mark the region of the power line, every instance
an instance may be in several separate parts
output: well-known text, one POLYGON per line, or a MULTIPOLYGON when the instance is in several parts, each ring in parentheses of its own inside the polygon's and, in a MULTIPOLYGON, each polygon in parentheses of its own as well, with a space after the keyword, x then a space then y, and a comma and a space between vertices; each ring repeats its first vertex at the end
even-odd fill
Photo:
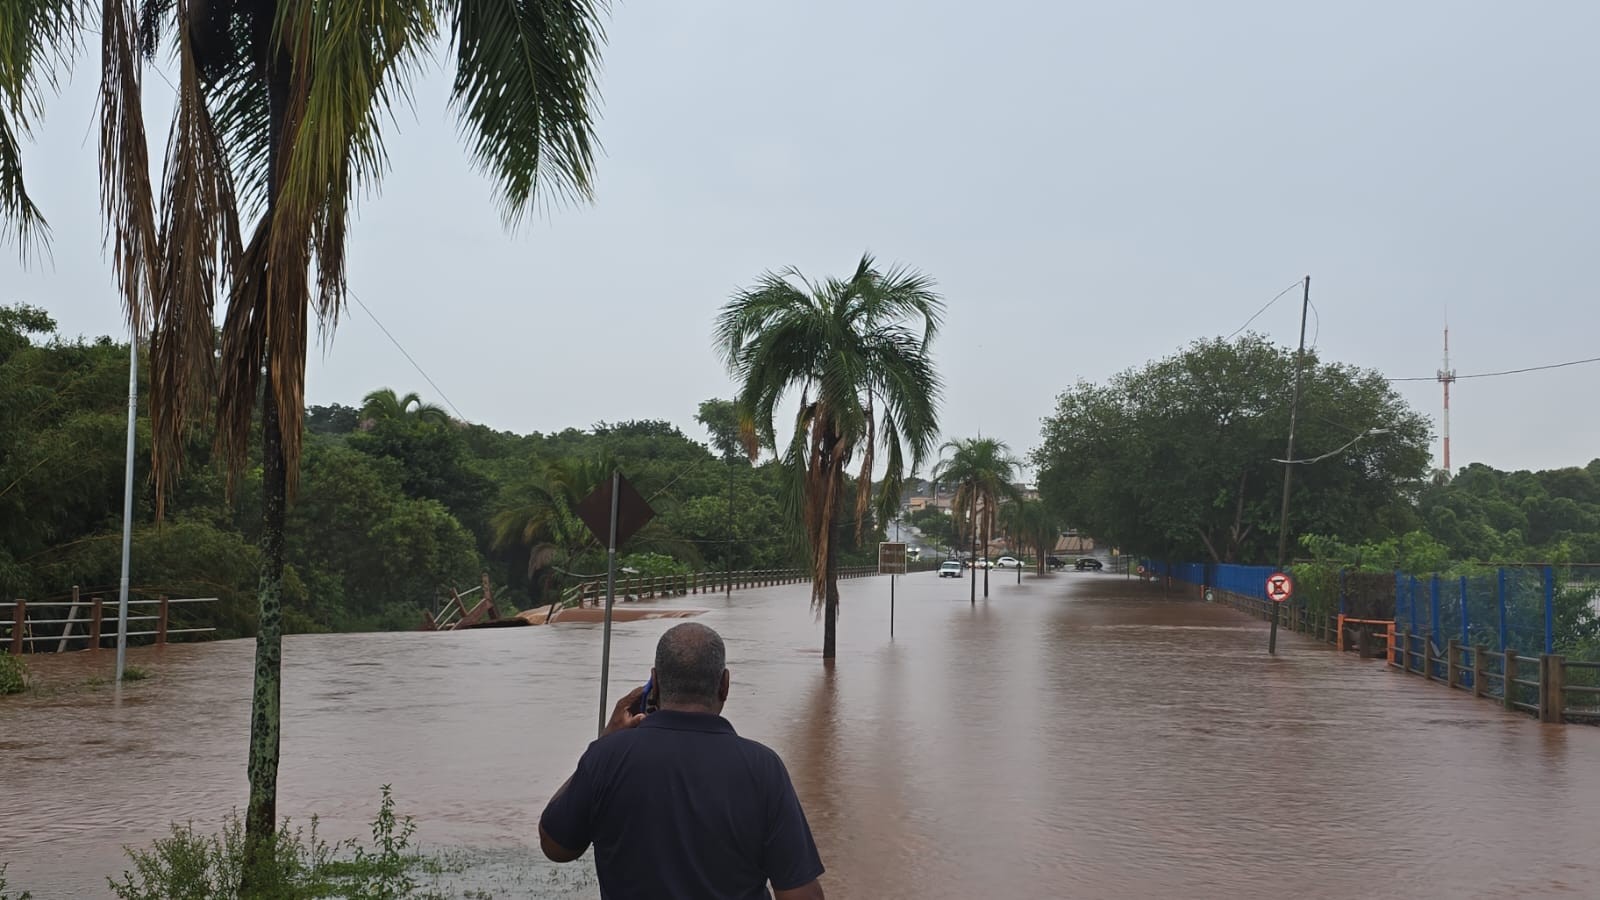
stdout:
MULTIPOLYGON (((1600 356, 1558 363, 1499 371, 1454 376, 1458 380, 1495 377, 1556 369, 1600 362, 1600 356)), ((1430 376, 1398 378, 1387 378, 1391 382, 1417 382, 1426 381, 1433 382, 1438 380, 1438 375, 1430 376)))
POLYGON ((388 330, 378 318, 364 303, 354 291, 350 291, 349 295, 368 315, 385 335, 454 412, 459 420, 464 422, 468 421, 465 416, 388 330))
POLYGON ((1236 330, 1228 335, 1224 340, 1229 340, 1245 330, 1257 318, 1265 312, 1282 297, 1303 284, 1303 280, 1297 280, 1275 296, 1236 330))

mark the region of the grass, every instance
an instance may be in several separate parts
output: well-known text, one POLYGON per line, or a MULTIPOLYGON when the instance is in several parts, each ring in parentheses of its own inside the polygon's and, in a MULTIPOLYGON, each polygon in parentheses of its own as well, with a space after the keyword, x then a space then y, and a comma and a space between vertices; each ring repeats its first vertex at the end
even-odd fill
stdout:
POLYGON ((141 681, 150 678, 152 674, 149 670, 135 666, 125 666, 123 674, 123 680, 128 682, 141 681))

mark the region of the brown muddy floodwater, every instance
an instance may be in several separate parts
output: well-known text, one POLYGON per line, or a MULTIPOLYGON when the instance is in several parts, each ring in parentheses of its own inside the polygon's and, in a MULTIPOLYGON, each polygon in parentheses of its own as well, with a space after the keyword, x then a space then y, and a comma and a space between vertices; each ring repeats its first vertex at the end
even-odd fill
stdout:
MULTIPOLYGON (((922 575, 900 579, 896 638, 889 640, 886 578, 845 581, 838 665, 825 671, 804 586, 683 599, 727 638, 734 690, 726 713, 742 733, 774 746, 788 762, 829 870, 823 882, 831 898, 1480 897, 1557 894, 1600 898, 1600 729, 1550 726, 1284 634, 1276 660, 1265 656, 1265 627, 1228 609, 1180 600, 1112 576, 1067 573, 1016 584, 994 575, 991 600, 969 609, 966 583, 922 575)), ((319 813, 325 834, 359 836, 387 782, 429 846, 466 851, 461 883, 503 897, 594 897, 589 858, 561 868, 537 860, 535 818, 595 730, 599 626, 572 625, 452 633, 291 637, 286 644, 281 812, 300 821, 319 813)), ((131 661, 156 673, 150 681, 0 701, 0 854, 13 886, 45 898, 105 896, 105 875, 123 870, 122 844, 146 845, 176 819, 211 828, 243 801, 251 642, 239 641, 134 652, 131 661)), ((646 677, 655 638, 674 621, 655 619, 616 626, 613 690, 646 677)), ((34 663, 52 678, 111 665, 79 654, 34 663)))

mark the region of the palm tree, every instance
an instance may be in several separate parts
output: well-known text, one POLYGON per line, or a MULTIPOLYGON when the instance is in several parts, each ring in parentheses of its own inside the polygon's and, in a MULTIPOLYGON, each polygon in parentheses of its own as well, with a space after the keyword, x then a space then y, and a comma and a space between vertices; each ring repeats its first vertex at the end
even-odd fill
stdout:
POLYGON ((584 498, 611 475, 615 462, 605 456, 585 459, 561 459, 540 463, 530 476, 509 486, 504 496, 502 507, 491 519, 496 550, 521 549, 528 553, 528 574, 530 578, 553 563, 568 561, 593 539, 574 510, 584 498))
POLYGON ((1003 505, 1000 512, 1000 521, 1006 534, 1015 547, 1032 549, 1036 557, 1036 573, 1045 574, 1048 554, 1054 547, 1060 533, 1056 519, 1042 499, 1020 499, 1003 505))
MULTIPOLYGON (((245 468, 259 409, 263 510, 258 629, 251 727, 246 845, 253 849, 275 830, 285 511, 299 474, 307 342, 312 317, 331 330, 346 296, 346 238, 356 194, 374 189, 387 167, 382 128, 396 97, 406 98, 447 18, 454 71, 452 102, 473 159, 495 181, 508 225, 551 192, 585 200, 590 192, 593 138, 590 96, 599 41, 601 0, 545 0, 530 4, 489 0, 379 0, 331 6, 312 0, 102 0, 100 172, 114 270, 136 337, 150 337, 153 465, 158 497, 170 489, 189 428, 216 398, 218 448, 236 474, 245 468), (168 140, 159 203, 152 185, 141 88, 145 66, 169 49, 175 62, 176 111, 168 140), (225 301, 220 353, 214 357, 214 319, 219 296, 225 301)), ((25 192, 12 148, 40 87, 85 27, 74 10, 82 0, 4 0, 0 5, 0 183, 0 214, 25 234, 40 221, 25 192)))
MULTIPOLYGON (((974 576, 970 589, 971 603, 975 606, 977 547, 980 536, 986 549, 995 529, 996 517, 1002 499, 1015 499, 1018 493, 1012 483, 1019 462, 1010 455, 1009 446, 995 439, 978 437, 948 440, 940 449, 943 458, 935 472, 935 480, 957 487, 951 511, 957 519, 966 518, 973 552, 974 576)), ((988 569, 984 568, 984 596, 988 598, 988 569)))
POLYGON ((371 392, 364 397, 361 413, 363 424, 385 421, 412 419, 423 424, 442 425, 448 423, 449 417, 443 408, 433 404, 424 403, 416 392, 412 392, 401 397, 391 388, 382 388, 371 392))
POLYGON ((880 273, 870 255, 864 255, 850 278, 809 281, 793 269, 767 273, 728 301, 718 317, 715 339, 739 391, 735 401, 744 423, 753 428, 763 444, 778 450, 774 419, 777 406, 792 389, 799 392, 798 410, 782 456, 791 483, 787 506, 801 524, 811 561, 813 606, 821 606, 824 620, 823 659, 835 657, 838 557, 846 474, 859 453, 854 515, 857 541, 869 506, 876 506, 877 522, 891 519, 907 472, 907 452, 914 470, 931 450, 937 435, 937 408, 942 386, 927 354, 942 318, 943 306, 928 276, 899 266, 880 273), (885 473, 874 499, 872 477, 879 447, 885 455, 885 473))

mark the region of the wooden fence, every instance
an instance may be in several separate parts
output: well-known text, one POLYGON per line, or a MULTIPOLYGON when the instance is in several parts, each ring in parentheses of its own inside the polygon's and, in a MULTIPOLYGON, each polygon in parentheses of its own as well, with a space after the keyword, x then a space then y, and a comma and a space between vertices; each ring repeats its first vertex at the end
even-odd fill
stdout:
MULTIPOLYGON (((118 632, 118 599, 99 596, 83 597, 79 588, 74 587, 70 600, 17 600, 0 602, 0 647, 11 654, 57 652, 79 649, 102 649, 110 642, 114 647, 118 632)), ((127 639, 150 638, 154 644, 166 644, 172 636, 215 632, 215 627, 172 627, 173 606, 215 602, 216 598, 162 598, 130 598, 127 639)))

